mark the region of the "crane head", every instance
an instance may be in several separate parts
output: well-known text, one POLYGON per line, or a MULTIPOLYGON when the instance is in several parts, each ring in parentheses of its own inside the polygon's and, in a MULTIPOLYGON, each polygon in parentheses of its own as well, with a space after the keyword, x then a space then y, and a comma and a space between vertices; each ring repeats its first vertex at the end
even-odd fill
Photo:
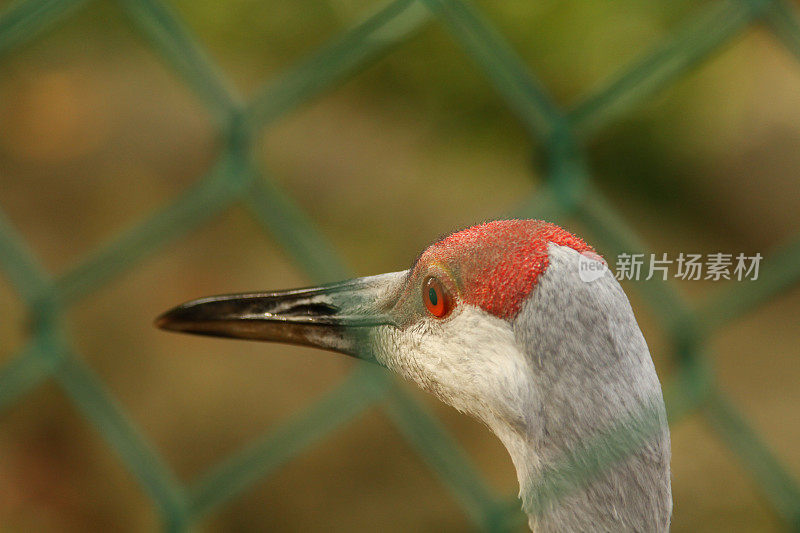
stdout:
POLYGON ((499 422, 523 424, 536 390, 529 385, 530 358, 515 326, 522 311, 547 313, 525 307, 541 276, 548 270, 551 246, 565 247, 598 261, 602 261, 584 241, 553 224, 535 220, 508 220, 484 223, 452 234, 427 247, 408 270, 346 281, 317 287, 274 292, 213 296, 188 302, 161 315, 156 322, 160 328, 190 333, 306 345, 334 351, 373 361, 411 380, 449 404, 494 426, 499 422))

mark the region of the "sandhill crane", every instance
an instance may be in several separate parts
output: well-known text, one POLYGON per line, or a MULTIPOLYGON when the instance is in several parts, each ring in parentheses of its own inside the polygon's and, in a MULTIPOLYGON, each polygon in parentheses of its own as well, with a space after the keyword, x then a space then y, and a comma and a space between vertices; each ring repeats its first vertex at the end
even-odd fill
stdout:
POLYGON ((483 421, 505 445, 516 469, 523 508, 534 531, 667 531, 671 518, 670 441, 660 384, 647 346, 624 292, 604 261, 585 242, 554 224, 533 220, 490 221, 452 234, 426 248, 409 270, 356 279, 320 287, 276 292, 216 296, 192 301, 168 311, 156 321, 161 328, 192 333, 308 345, 368 359, 412 381, 450 405, 483 421), (643 405, 655 405, 656 430, 624 457, 608 466, 576 490, 541 510, 529 495, 542 474, 569 451, 602 432, 643 405), (594 265, 590 276, 583 275, 581 265, 594 265))

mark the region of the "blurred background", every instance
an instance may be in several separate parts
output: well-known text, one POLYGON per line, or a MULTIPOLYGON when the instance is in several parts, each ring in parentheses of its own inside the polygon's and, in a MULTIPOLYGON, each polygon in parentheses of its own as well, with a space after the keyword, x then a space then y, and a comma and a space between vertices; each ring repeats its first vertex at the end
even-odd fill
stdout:
MULTIPOLYGON (((420 250, 443 233, 513 212, 541 187, 546 158, 505 103, 441 23, 432 22, 359 73, 272 124, 253 144, 255 163, 306 213, 356 276, 406 269, 420 250)), ((140 34, 116 2, 90 2, 42 33, 0 55, 0 209, 48 272, 59 275, 182 194, 211 169, 224 147, 213 115, 140 34)), ((64 325, 75 350, 184 484, 335 388, 357 364, 347 358, 300 348, 172 335, 152 328, 153 317, 175 304, 202 295, 312 284, 249 212, 234 204, 69 306, 64 325)), ((773 250, 800 229, 800 64, 772 33, 753 23, 691 71, 584 140, 594 183, 654 253, 762 253, 765 268, 773 250)), ((457 501, 381 410, 373 406, 202 519, 199 531, 420 530, 469 530, 473 527, 457 501)), ((48 379, 5 408, 0 417, 0 529, 11 531, 153 530, 161 524, 155 507, 114 451, 54 382, 48 379)), ((476 3, 561 106, 569 106, 672 34, 713 3, 696 0, 541 0, 476 3)), ((244 97, 377 8, 370 0, 197 2, 172 0, 167 3, 244 97)), ((709 342, 718 384, 791 473, 800 474, 800 364, 800 289, 795 286, 721 329, 709 342)), ((674 531, 780 531, 785 527, 735 455, 696 414, 673 424, 674 531)), ((503 447, 485 428, 424 394, 407 387, 447 427, 498 494, 515 495, 515 473, 503 447)), ((0 366, 14 359, 30 335, 31 318, 9 279, 0 272, 0 366)), ((658 319, 629 282, 625 285, 664 382, 674 371, 667 340, 658 319)), ((736 282, 678 282, 681 294, 694 304, 736 282)), ((583 235, 580 222, 566 227, 583 235)), ((0 11, 14 7, 0 0, 0 11)))

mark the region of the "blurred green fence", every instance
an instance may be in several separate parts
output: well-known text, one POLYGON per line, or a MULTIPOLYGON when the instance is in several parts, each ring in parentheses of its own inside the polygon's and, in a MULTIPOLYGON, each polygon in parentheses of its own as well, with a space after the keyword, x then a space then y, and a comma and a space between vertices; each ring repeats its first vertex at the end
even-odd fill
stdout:
MULTIPOLYGON (((244 204, 308 276, 321 282, 348 276, 339 258, 305 214, 253 162, 251 149, 255 140, 273 121, 346 79, 408 38, 425 23, 443 23, 466 54, 474 60, 524 125, 533 143, 547 152, 546 183, 515 215, 562 221, 575 218, 594 234, 588 236, 606 256, 647 251, 629 225, 615 214, 593 184, 581 147, 583 140, 617 116, 695 67, 753 24, 762 24, 800 60, 800 25, 791 5, 785 0, 728 0, 707 5, 678 31, 569 109, 557 106, 533 74, 474 6, 463 0, 396 0, 386 5, 262 88, 250 102, 243 102, 169 6, 160 0, 119 0, 132 24, 209 107, 226 145, 210 171, 182 196, 87 257, 73 269, 56 274, 46 273, 10 223, 0 214, 0 267, 28 308, 33 328, 26 348, 0 370, 0 408, 8 407, 45 380, 54 379, 117 453, 158 508, 166 529, 181 530, 234 497, 373 404, 382 409, 453 494, 477 529, 504 530, 519 528, 524 519, 515 496, 495 494, 441 424, 384 371, 360 364, 336 390, 213 468, 192 484, 182 484, 94 373, 74 352, 63 327, 64 309, 233 204, 244 204)), ((652 280, 635 284, 669 334, 677 371, 665 386, 671 423, 691 412, 701 412, 722 441, 735 452, 787 527, 800 530, 800 488, 784 466, 780 464, 718 387, 708 361, 707 339, 718 329, 800 280, 800 237, 767 256, 758 280, 729 286, 698 307, 688 305, 669 282, 652 280)), ((79 0, 28 0, 11 6, 0 18, 0 58, 86 3, 79 0)), ((595 469, 603 467, 602 447, 589 444, 581 452, 593 457, 595 469)), ((570 489, 544 482, 540 501, 570 489)), ((594 474, 585 470, 572 477, 577 484, 594 474)), ((578 463, 565 461, 565 470, 578 463)))

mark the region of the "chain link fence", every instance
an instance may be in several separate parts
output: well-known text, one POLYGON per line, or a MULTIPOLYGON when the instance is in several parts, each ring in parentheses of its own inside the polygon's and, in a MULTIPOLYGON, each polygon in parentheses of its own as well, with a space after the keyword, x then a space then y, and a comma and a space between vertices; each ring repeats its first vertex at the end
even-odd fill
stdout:
MULTIPOLYGON (((170 7, 160 0, 118 0, 135 28, 204 102, 214 119, 225 148, 209 172, 170 205, 146 218, 65 272, 47 273, 8 220, 0 212, 0 267, 26 306, 31 319, 31 332, 25 348, 0 370, 0 408, 7 408, 47 380, 54 380, 121 458, 157 507, 166 530, 184 530, 214 509, 225 504, 370 406, 379 406, 452 493, 476 528, 495 531, 517 529, 525 522, 516 498, 494 492, 441 424, 386 373, 368 365, 359 365, 334 391, 209 470, 192 484, 182 484, 92 369, 77 356, 64 330, 65 309, 234 204, 244 205, 312 280, 330 280, 349 276, 335 252, 303 211, 254 163, 253 142, 274 121, 359 71, 429 23, 443 24, 463 50, 477 64, 527 130, 532 143, 547 153, 546 182, 516 215, 557 221, 576 219, 591 232, 586 236, 606 254, 647 253, 646 246, 596 189, 580 144, 615 118, 697 66, 753 24, 763 25, 800 61, 800 27, 794 8, 785 0, 727 0, 708 5, 671 36, 569 109, 556 105, 544 87, 474 5, 464 0, 394 0, 263 87, 250 102, 242 100, 170 7)), ((655 279, 634 284, 668 333, 677 371, 664 385, 671 424, 690 413, 701 413, 725 445, 735 452, 779 517, 791 529, 800 530, 800 487, 727 398, 710 368, 708 342, 714 332, 800 280, 800 238, 793 239, 767 257, 758 280, 731 286, 699 306, 691 306, 670 283, 655 279)), ((0 16, 0 59, 84 5, 82 0, 29 0, 12 5, 0 16)), ((558 497, 605 466, 603 441, 586 445, 581 460, 566 461, 553 480, 570 479, 569 484, 542 482, 538 502, 558 497), (575 473, 575 464, 593 465, 575 473)))

